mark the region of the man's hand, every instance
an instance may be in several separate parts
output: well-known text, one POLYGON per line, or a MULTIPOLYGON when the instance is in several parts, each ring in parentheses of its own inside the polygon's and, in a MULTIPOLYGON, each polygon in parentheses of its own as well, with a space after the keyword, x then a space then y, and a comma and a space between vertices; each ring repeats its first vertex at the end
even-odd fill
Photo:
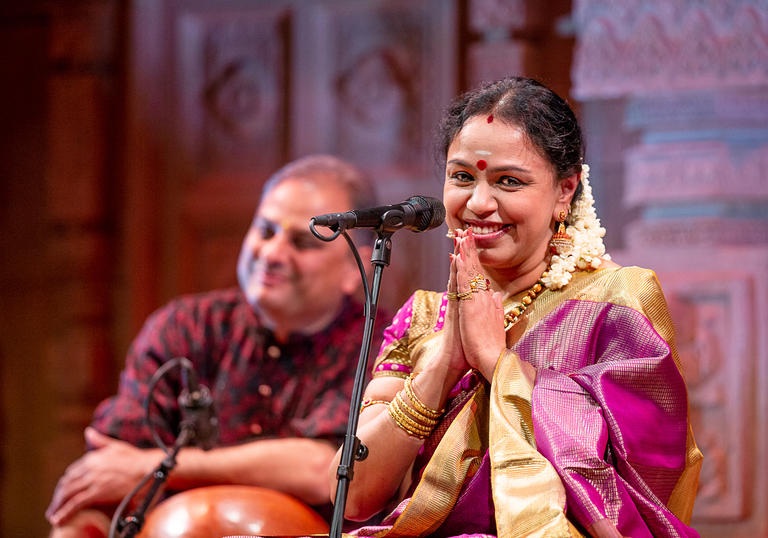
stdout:
POLYGON ((162 461, 164 454, 160 449, 140 449, 128 443, 104 435, 90 427, 85 430, 85 437, 88 443, 95 448, 71 464, 57 484, 52 500, 46 512, 47 519, 54 526, 63 524, 81 510, 91 506, 101 506, 119 503, 125 495, 129 493, 141 479, 151 471, 162 461))
POLYGON ((56 526, 52 528, 48 538, 107 538, 109 534, 111 519, 107 514, 97 509, 86 508, 79 511, 63 525, 56 526))

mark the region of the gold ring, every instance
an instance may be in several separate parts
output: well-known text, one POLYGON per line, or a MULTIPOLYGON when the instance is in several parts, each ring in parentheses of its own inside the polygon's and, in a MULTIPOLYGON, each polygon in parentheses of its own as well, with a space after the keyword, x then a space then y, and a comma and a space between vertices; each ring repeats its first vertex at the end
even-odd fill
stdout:
POLYGON ((489 289, 489 280, 485 276, 481 274, 477 274, 471 279, 469 283, 471 291, 474 292, 484 291, 489 289))

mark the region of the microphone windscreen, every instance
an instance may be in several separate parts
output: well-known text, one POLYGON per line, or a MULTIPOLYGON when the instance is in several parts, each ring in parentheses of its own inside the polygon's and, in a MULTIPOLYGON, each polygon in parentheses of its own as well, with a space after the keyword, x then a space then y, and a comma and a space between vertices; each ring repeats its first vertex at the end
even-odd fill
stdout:
POLYGON ((446 210, 441 200, 431 197, 418 195, 410 198, 409 202, 426 209, 419 212, 419 221, 415 226, 418 231, 425 231, 439 226, 445 221, 446 210))

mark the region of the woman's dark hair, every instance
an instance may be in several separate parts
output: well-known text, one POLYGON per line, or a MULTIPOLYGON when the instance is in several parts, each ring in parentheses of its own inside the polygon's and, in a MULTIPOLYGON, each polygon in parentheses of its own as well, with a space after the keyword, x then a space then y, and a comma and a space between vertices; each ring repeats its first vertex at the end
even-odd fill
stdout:
MULTIPOLYGON (((573 111, 565 101, 551 90, 533 79, 521 77, 510 77, 486 84, 462 95, 446 110, 439 127, 438 140, 444 161, 447 154, 449 146, 468 120, 477 116, 489 117, 522 128, 530 140, 553 167, 558 180, 581 171, 583 145, 580 127, 573 111)), ((577 196, 581 189, 579 184, 577 196)))

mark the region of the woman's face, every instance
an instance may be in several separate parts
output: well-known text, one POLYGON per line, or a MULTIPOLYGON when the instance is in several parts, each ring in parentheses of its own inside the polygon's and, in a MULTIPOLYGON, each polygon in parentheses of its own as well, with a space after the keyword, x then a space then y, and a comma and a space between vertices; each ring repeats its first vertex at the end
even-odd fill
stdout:
POLYGON ((510 273, 510 277, 534 270, 540 270, 548 251, 548 244, 552 235, 551 225, 555 215, 568 208, 577 179, 556 181, 552 166, 539 154, 522 129, 484 116, 476 116, 467 122, 448 147, 444 195, 448 228, 473 229, 481 263, 484 267, 510 273))

